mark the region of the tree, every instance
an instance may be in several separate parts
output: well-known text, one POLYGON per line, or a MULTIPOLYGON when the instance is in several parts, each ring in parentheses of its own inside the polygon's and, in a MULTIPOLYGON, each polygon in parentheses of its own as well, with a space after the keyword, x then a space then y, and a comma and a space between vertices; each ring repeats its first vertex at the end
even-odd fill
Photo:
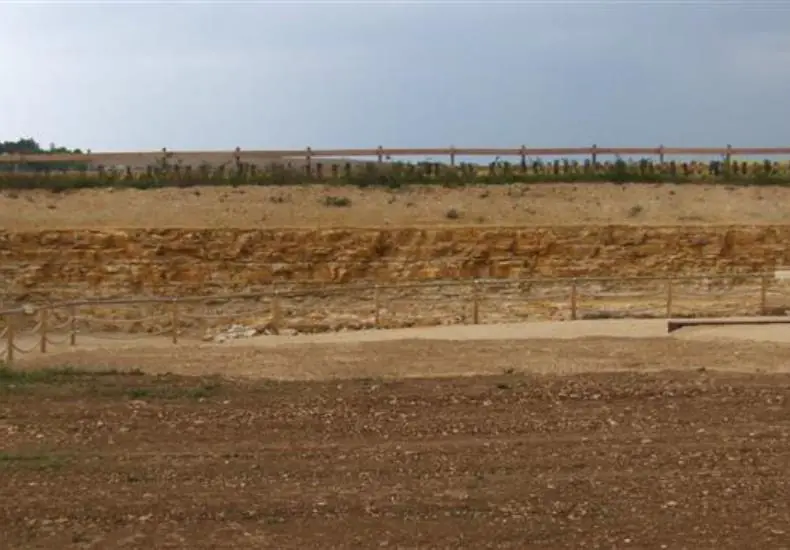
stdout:
MULTIPOLYGON (((48 150, 44 150, 36 140, 28 137, 29 138, 21 138, 15 141, 4 141, 0 142, 0 155, 5 154, 83 154, 80 149, 71 149, 57 146, 53 143, 51 143, 48 150)), ((33 171, 68 170, 78 170, 87 168, 87 163, 75 162, 50 162, 45 163, 24 163, 16 166, 19 169, 33 171)), ((8 165, 0 165, 2 166, 11 167, 8 165)))

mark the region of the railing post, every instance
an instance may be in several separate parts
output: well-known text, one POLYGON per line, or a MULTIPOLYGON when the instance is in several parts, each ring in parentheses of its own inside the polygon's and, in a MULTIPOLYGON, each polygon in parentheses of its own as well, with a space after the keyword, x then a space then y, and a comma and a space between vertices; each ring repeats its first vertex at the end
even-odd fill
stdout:
POLYGON ((571 320, 577 320, 577 312, 578 284, 577 279, 573 278, 571 282, 570 305, 571 313, 571 320))
POLYGON ((278 334, 281 322, 281 310, 280 297, 278 291, 275 290, 272 300, 272 316, 271 325, 273 329, 278 334))
POLYGON ((77 324, 77 306, 71 305, 68 309, 70 320, 70 335, 69 340, 70 346, 76 346, 77 324))
POLYGON ((172 344, 178 344, 179 322, 179 308, 177 299, 174 298, 171 307, 171 328, 172 344))
POLYGON ((7 314, 5 318, 7 328, 6 337, 6 344, 7 348, 6 353, 6 362, 9 366, 13 363, 14 357, 14 319, 13 314, 7 314))
POLYGON ((480 293, 479 289, 480 285, 478 280, 475 280, 473 286, 473 313, 472 311, 473 324, 479 324, 479 305, 480 293))
POLYGON ((666 318, 670 318, 672 316, 673 298, 673 280, 671 277, 667 279, 666 311, 666 318))
POLYGON ((305 173, 308 177, 312 175, 312 149, 308 145, 305 152, 305 165, 304 169, 305 173))
POLYGON ((41 327, 40 330, 40 349, 41 353, 46 353, 47 349, 47 342, 48 322, 49 312, 47 308, 42 308, 39 310, 41 327))
POLYGON ((766 315, 767 307, 767 298, 768 276, 764 273, 761 277, 760 296, 760 315, 766 315))
POLYGON ((380 289, 377 283, 374 288, 374 324, 375 328, 380 328, 380 289))

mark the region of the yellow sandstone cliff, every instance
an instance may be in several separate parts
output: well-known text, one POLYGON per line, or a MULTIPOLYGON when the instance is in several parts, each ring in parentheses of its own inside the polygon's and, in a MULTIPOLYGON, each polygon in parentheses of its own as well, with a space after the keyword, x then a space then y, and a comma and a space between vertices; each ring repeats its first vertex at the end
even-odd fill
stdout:
POLYGON ((152 230, 0 232, 0 284, 7 296, 36 290, 57 296, 59 288, 78 288, 86 295, 154 293, 165 288, 168 294, 241 291, 276 281, 320 281, 340 283, 364 280, 395 281, 444 278, 495 277, 632 276, 670 274, 744 273, 765 271, 790 263, 790 226, 680 226, 674 227, 580 226, 572 227, 381 229, 152 230))

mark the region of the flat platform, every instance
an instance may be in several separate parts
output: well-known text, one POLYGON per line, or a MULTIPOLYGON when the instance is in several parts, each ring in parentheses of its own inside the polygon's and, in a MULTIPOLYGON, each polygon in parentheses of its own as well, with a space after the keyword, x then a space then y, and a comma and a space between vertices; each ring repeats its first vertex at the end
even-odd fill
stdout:
POLYGON ((779 324, 790 324, 790 316, 755 316, 753 317, 740 317, 706 318, 671 319, 667 320, 667 332, 671 333, 683 327, 698 326, 716 326, 739 325, 756 325, 779 324))

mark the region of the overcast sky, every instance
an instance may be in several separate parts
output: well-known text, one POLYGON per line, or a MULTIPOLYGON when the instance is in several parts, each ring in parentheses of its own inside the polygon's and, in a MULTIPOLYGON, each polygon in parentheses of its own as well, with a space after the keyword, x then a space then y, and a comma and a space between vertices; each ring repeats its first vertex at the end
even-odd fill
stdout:
POLYGON ((31 136, 43 143, 104 150, 197 149, 339 147, 543 146, 657 146, 790 145, 790 2, 601 2, 419 3, 333 2, 158 4, 84 3, 0 4, 0 140, 31 136))

